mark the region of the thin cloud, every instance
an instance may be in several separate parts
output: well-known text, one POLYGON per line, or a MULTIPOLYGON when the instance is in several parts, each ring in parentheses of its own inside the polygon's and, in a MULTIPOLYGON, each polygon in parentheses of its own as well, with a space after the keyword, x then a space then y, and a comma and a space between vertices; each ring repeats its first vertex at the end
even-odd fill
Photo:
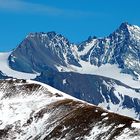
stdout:
POLYGON ((62 15, 60 16, 76 17, 83 17, 96 16, 96 17, 100 15, 100 13, 87 12, 86 10, 86 12, 78 10, 74 10, 62 9, 58 8, 45 5, 34 3, 27 2, 20 0, 0 0, 0 10, 3 10, 13 12, 25 13, 38 14, 44 14, 56 16, 62 15))
POLYGON ((19 12, 36 13, 43 13, 50 14, 54 15, 53 14, 57 15, 58 14, 62 14, 63 11, 62 10, 57 8, 51 7, 44 5, 31 3, 19 0, 0 0, 0 10, 4 10, 8 11, 19 12))

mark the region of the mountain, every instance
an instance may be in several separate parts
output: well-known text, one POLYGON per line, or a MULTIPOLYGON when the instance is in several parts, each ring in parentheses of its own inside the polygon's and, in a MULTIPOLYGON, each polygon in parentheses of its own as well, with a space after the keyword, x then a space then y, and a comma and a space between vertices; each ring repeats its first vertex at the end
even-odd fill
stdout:
POLYGON ((29 80, 10 79, 6 80, 0 80, 0 114, 0 139, 9 140, 9 139, 22 140, 28 139, 33 140, 45 140, 64 139, 71 140, 78 139, 88 140, 95 139, 93 140, 104 139, 109 140, 114 139, 118 140, 123 139, 131 140, 132 139, 140 139, 140 134, 139 130, 140 126, 140 122, 139 122, 127 117, 118 115, 104 110, 98 107, 79 100, 74 98, 51 87, 47 85, 29 80))
POLYGON ((140 71, 140 33, 140 27, 126 23, 122 23, 118 29, 107 37, 101 38, 90 37, 89 39, 78 45, 73 44, 69 42, 66 38, 61 35, 54 32, 42 33, 32 33, 27 36, 21 43, 12 53, 9 58, 10 67, 16 70, 27 72, 35 72, 33 71, 41 72, 46 70, 52 68, 59 71, 60 67, 69 69, 74 71, 74 66, 83 68, 86 65, 83 65, 82 61, 87 62, 88 68, 92 65, 99 67, 106 64, 116 64, 120 70, 124 73, 131 74, 134 78, 139 79, 140 71), (71 69, 68 67, 72 67, 71 69))
POLYGON ((132 88, 117 80, 104 77, 95 75, 91 75, 75 73, 71 72, 65 72, 61 73, 57 72, 52 73, 49 71, 45 73, 43 73, 34 80, 40 81, 58 89, 72 96, 77 98, 102 107, 117 113, 131 117, 136 119, 140 119, 140 88, 132 88))
POLYGON ((122 23, 118 29, 108 36, 103 38, 91 37, 87 40, 77 45, 78 44, 71 43, 63 36, 54 32, 42 33, 44 32, 36 33, 31 33, 12 51, 8 53, 0 53, 0 69, 3 74, 12 77, 22 79, 33 79, 45 83, 58 89, 73 96, 88 102, 105 108, 118 113, 132 117, 136 119, 140 119, 140 77, 140 27, 126 23, 122 23))
POLYGON ((122 72, 130 74, 136 77, 137 78, 139 78, 140 72, 140 29, 138 26, 130 25, 127 23, 122 23, 118 29, 107 37, 99 39, 94 39, 94 38, 84 42, 85 43, 81 43, 78 47, 79 50, 82 55, 80 55, 81 59, 85 61, 90 62, 90 64, 100 67, 100 66, 108 63, 111 64, 117 64, 120 69, 121 67, 122 71, 122 72), (88 52, 87 50, 88 47, 88 52))
POLYGON ((66 38, 59 34, 54 33, 56 32, 41 33, 32 33, 27 36, 21 43, 12 53, 9 58, 9 63, 12 68, 23 72, 31 72, 38 71, 36 72, 44 71, 51 68, 55 70, 57 70, 56 67, 56 65, 61 65, 66 67, 68 62, 68 64, 71 64, 76 66, 80 66, 80 64, 78 62, 78 61, 73 54, 72 48, 73 46, 66 38))
POLYGON ((102 38, 90 37, 85 41, 78 45, 70 43, 66 38, 61 35, 54 32, 42 33, 32 33, 27 36, 19 45, 14 51, 12 51, 8 58, 9 62, 9 66, 14 70, 29 73, 39 73, 44 72, 47 70, 51 71, 68 72, 74 72, 78 73, 87 74, 98 75, 107 77, 118 80, 132 87, 136 87, 140 88, 140 57, 140 27, 126 23, 122 23, 119 28, 107 37, 102 38), (138 82, 136 83, 133 79, 138 82))

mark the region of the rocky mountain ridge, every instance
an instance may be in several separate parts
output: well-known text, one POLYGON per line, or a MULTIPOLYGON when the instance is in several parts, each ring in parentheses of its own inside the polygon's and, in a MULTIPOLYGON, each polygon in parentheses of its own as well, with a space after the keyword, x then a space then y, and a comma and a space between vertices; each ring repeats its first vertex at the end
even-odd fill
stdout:
POLYGON ((139 79, 140 70, 140 27, 126 23, 122 23, 119 28, 107 37, 102 38, 98 38, 92 37, 82 43, 78 45, 70 43, 65 37, 61 35, 54 32, 42 33, 33 33, 29 34, 26 38, 12 53, 9 58, 9 63, 12 69, 28 72, 35 72, 33 71, 41 72, 51 68, 55 70, 60 70, 56 66, 60 66, 68 68, 74 66, 78 67, 82 67, 81 60, 85 62, 89 62, 87 66, 93 65, 99 67, 106 64, 116 64, 121 70, 121 72, 129 74, 133 76, 134 78, 139 79))
POLYGON ((63 139, 72 140, 76 139, 79 140, 89 140, 93 139, 96 140, 101 139, 110 140, 114 139, 116 140, 125 139, 129 140, 134 139, 140 139, 140 130, 139 132, 140 123, 130 118, 118 115, 104 110, 98 107, 76 99, 61 92, 47 85, 33 81, 29 81, 16 79, 8 79, 6 80, 0 80, 0 139, 4 139, 7 140, 12 139, 19 140, 36 140, 46 140, 63 139))

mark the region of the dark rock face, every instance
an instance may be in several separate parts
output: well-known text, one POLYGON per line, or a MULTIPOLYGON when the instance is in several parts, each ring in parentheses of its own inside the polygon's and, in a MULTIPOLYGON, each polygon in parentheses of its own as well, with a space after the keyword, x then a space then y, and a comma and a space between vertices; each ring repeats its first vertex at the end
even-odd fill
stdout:
MULTIPOLYGON (((52 86, 53 87, 58 89, 70 95, 93 104, 98 105, 102 103, 106 103, 106 108, 113 111, 117 110, 117 108, 128 109, 128 110, 132 109, 135 113, 135 118, 140 119, 140 114, 139 116, 140 110, 140 101, 139 96, 137 97, 129 96, 125 93, 129 92, 133 92, 135 94, 140 94, 140 89, 136 89, 129 87, 126 85, 116 80, 100 76, 94 75, 78 74, 80 73, 66 72, 61 73, 59 72, 54 72, 50 73, 50 70, 49 72, 45 72, 38 76, 35 80, 43 82, 52 86), (121 87, 124 89, 128 89, 125 91, 121 91, 123 92, 118 91, 117 87, 121 87), (113 110, 112 105, 115 107, 116 106, 115 110, 113 110)), ((125 116, 125 111, 124 114, 125 116)))
POLYGON ((9 63, 12 68, 19 71, 28 72, 32 72, 36 71, 39 72, 47 70, 50 68, 57 70, 55 66, 56 65, 58 65, 67 66, 67 62, 69 64, 77 65, 75 66, 80 66, 80 65, 73 54, 72 49, 71 51, 72 44, 70 44, 68 40, 61 35, 57 34, 54 32, 50 32, 46 33, 33 33, 29 34, 25 40, 16 48, 10 56, 9 59, 9 63))
POLYGON ((140 28, 130 25, 126 23, 122 23, 120 27, 114 32, 107 37, 100 39, 92 39, 89 43, 89 40, 86 41, 82 43, 78 46, 80 51, 81 49, 79 48, 85 48, 82 46, 87 46, 84 44, 88 43, 89 45, 92 44, 93 40, 95 42, 89 51, 85 54, 81 56, 81 59, 85 61, 89 61, 92 65, 100 66, 103 64, 108 64, 106 63, 113 64, 118 64, 118 65, 122 70, 122 72, 130 74, 136 77, 137 77, 137 74, 136 73, 140 74, 140 46, 140 38, 139 40, 140 34, 140 28))
POLYGON ((5 76, 0 70, 0 79, 5 79, 9 77, 5 76))
POLYGON ((78 100, 68 97, 64 97, 63 93, 59 93, 59 91, 56 93, 48 87, 44 87, 38 83, 27 82, 26 80, 11 79, 9 80, 0 80, 0 94, 1 92, 0 99, 1 103, 0 104, 0 114, 2 112, 7 113, 7 118, 0 118, 0 139, 8 140, 12 139, 49 140, 59 139, 74 140, 76 139, 81 140, 93 139, 96 140, 103 139, 110 140, 114 139, 119 140, 123 138, 128 139, 128 140, 132 138, 139 139, 140 135, 139 129, 138 129, 131 125, 135 123, 140 126, 139 122, 127 117, 122 116, 117 114, 108 112, 96 106, 90 105, 84 102, 84 103, 78 100))

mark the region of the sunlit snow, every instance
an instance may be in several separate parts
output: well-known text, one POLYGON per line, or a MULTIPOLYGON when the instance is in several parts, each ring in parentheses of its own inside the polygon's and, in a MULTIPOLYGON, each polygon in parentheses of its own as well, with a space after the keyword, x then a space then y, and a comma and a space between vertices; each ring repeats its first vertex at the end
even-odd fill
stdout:
POLYGON ((9 53, 0 53, 0 71, 4 72, 2 73, 8 76, 10 76, 14 78, 25 79, 35 79, 37 75, 40 75, 36 73, 36 74, 27 73, 16 71, 10 68, 8 62, 8 58, 11 53, 12 52, 7 52, 9 53))

